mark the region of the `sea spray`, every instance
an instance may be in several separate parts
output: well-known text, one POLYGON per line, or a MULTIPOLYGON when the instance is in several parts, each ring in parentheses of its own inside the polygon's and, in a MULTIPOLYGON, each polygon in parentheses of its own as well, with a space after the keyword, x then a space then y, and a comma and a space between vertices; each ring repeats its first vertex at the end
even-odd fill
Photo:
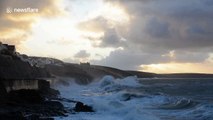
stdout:
MULTIPOLYGON (((59 118, 55 118, 57 119, 70 120, 68 119, 79 120, 142 120, 172 120, 170 119, 179 120, 202 120, 206 119, 208 120, 212 120, 213 116, 212 110, 213 111, 212 103, 208 103, 200 101, 198 102, 189 96, 182 96, 178 91, 182 92, 175 83, 179 83, 179 81, 172 82, 167 85, 167 83, 162 84, 162 82, 157 83, 148 85, 140 84, 144 82, 139 80, 136 76, 132 76, 121 79, 117 79, 111 76, 104 76, 103 78, 87 85, 79 85, 70 80, 69 86, 58 85, 60 86, 56 87, 61 91, 61 96, 67 99, 80 101, 84 103, 93 107, 96 112, 92 113, 81 113, 71 114, 67 117, 59 118), (177 95, 175 94, 170 95, 172 89, 176 91, 171 93, 178 93, 177 95), (162 94, 156 94, 161 90, 162 94), (167 89, 169 91, 162 91, 167 89)), ((75 103, 62 102, 71 109, 74 107, 75 103)), ((149 83, 153 83, 151 78, 149 83)))

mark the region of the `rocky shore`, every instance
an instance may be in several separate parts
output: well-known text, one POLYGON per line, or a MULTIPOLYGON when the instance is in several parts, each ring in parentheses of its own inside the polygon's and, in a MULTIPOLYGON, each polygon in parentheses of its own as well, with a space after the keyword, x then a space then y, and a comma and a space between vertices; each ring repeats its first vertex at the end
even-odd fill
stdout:
MULTIPOLYGON (((63 100, 60 96, 59 91, 51 88, 50 86, 50 82, 46 80, 40 78, 51 78, 59 74, 54 73, 48 65, 55 67, 59 66, 59 68, 64 68, 60 66, 64 63, 59 60, 49 58, 33 57, 29 57, 25 55, 18 54, 15 50, 15 46, 0 43, 0 120, 53 120, 53 117, 65 117, 68 113, 79 112, 94 112, 91 107, 84 104, 78 101, 68 101, 77 104, 73 109, 66 109, 61 102, 63 100)), ((77 73, 72 73, 71 69, 71 76, 69 72, 67 73, 70 78, 74 76, 82 80, 85 79, 92 79, 87 75, 83 75, 81 71, 79 73, 79 68, 76 69, 77 73)), ((65 70, 59 69, 59 71, 65 71, 65 72, 59 75, 63 76, 66 75, 66 68, 65 70)))
POLYGON ((94 112, 93 108, 79 101, 74 101, 61 98, 60 95, 59 91, 51 88, 49 83, 48 81, 39 79, 40 80, 23 80, 26 81, 20 80, 0 80, 0 119, 3 120, 54 120, 53 116, 54 117, 65 117, 69 114, 72 114, 78 112, 94 112), (37 83, 36 88, 23 89, 19 89, 15 84, 17 81, 21 81, 23 83, 27 82, 29 84, 24 87, 29 87, 31 81, 33 84, 37 83), (65 108, 61 102, 63 101, 75 103, 75 106, 71 109, 65 108), (10 86, 8 86, 8 83, 10 83, 10 86), (37 81, 38 82, 33 82, 33 81, 37 81))
POLYGON ((54 101, 57 97, 58 99, 59 91, 50 88, 50 84, 47 80, 37 79, 40 78, 46 78, 51 77, 48 71, 41 67, 33 66, 28 62, 23 60, 21 55, 15 51, 15 46, 11 45, 5 44, 0 43, 0 119, 3 120, 47 120, 54 119, 51 117, 58 116, 66 116, 67 111, 62 104, 58 101, 54 101), (31 82, 33 86, 29 86, 31 82))
POLYGON ((37 120, 50 119, 51 117, 58 116, 66 116, 67 111, 66 110, 62 104, 58 101, 54 101, 54 99, 58 97, 59 93, 58 91, 51 88, 50 89, 49 82, 48 82, 44 80, 38 80, 38 89, 23 89, 7 91, 6 88, 7 88, 3 82, 0 82, 0 95, 1 93, 0 102, 0 119, 5 120, 14 120, 14 118, 18 120, 29 120, 33 119, 37 120))
MULTIPOLYGON (((94 80, 102 78, 106 75, 110 75, 116 78, 123 78, 129 76, 137 76, 140 78, 156 78, 188 78, 192 77, 196 78, 200 77, 205 78, 213 78, 213 74, 159 74, 136 71, 127 71, 109 67, 94 65, 90 65, 90 63, 83 63, 79 64, 65 63, 59 60, 51 58, 39 57, 30 57, 26 55, 22 55, 15 51, 15 46, 11 45, 3 44, 0 41, 0 120, 50 120, 55 119, 52 117, 66 116, 73 113, 80 112, 95 112, 92 107, 85 104, 79 101, 74 101, 60 98, 60 94, 58 90, 52 89, 50 86, 50 82, 42 78, 48 78, 48 80, 53 78, 72 78, 76 83, 81 84, 88 84, 94 80), (76 104, 72 109, 68 109, 63 106, 62 101, 71 102, 76 104)), ((61 81, 59 82, 64 82, 63 80, 61 81)))
POLYGON ((22 60, 22 55, 17 52, 16 53, 15 46, 11 45, 4 44, 0 43, 0 78, 3 79, 32 79, 46 77, 50 77, 50 75, 44 68, 40 68, 35 66, 30 65, 30 63, 22 60))

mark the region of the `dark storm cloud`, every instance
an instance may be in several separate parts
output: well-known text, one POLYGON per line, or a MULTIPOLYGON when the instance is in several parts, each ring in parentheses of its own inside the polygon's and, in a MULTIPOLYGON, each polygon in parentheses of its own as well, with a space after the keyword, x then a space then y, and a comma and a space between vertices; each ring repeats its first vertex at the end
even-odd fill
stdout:
POLYGON ((147 24, 145 25, 145 29, 144 31, 152 37, 157 38, 164 38, 169 37, 170 34, 169 31, 170 33, 169 28, 169 24, 165 22, 160 22, 156 19, 154 18, 150 20, 149 20, 147 24))
POLYGON ((104 35, 101 39, 100 37, 101 41, 101 43, 97 46, 102 47, 116 47, 114 48, 119 47, 125 46, 125 42, 121 37, 120 35, 119 37, 119 35, 116 31, 115 29, 107 29, 104 33, 104 35))
POLYGON ((206 4, 200 0, 189 1, 177 0, 170 1, 168 0, 159 1, 153 0, 149 2, 137 1, 137 5, 129 1, 127 2, 120 2, 120 4, 123 4, 130 13, 131 15, 136 16, 132 23, 130 27, 132 32, 129 37, 129 39, 139 44, 144 42, 151 46, 156 46, 156 44, 165 48, 166 49, 198 48, 209 47, 213 46, 213 24, 212 26, 213 20, 213 7, 206 4), (144 25, 146 29, 142 29, 134 26, 140 26, 142 24, 142 28, 144 25), (140 35, 139 39, 135 39, 134 36, 137 36, 140 35), (161 39, 162 36, 166 36, 167 38, 161 39), (141 21, 145 21, 144 24, 141 21))
POLYGON ((90 56, 89 52, 88 54, 86 50, 82 50, 80 51, 73 56, 76 58, 88 58, 90 56))
MULTIPOLYGON (((126 39, 124 49, 123 51, 114 51, 106 58, 102 61, 109 61, 108 64, 110 65, 122 67, 129 64, 128 68, 135 68, 142 64, 160 63, 169 62, 194 63, 200 63, 204 61, 209 57, 209 53, 211 53, 213 48, 213 4, 212 0, 149 0, 107 0, 105 1, 111 4, 118 5, 125 8, 125 9, 131 17, 130 23, 128 27, 129 31, 124 34, 118 34, 122 37, 126 39), (169 56, 170 51, 174 51, 173 56, 169 56), (129 51, 135 51, 130 53, 129 51)), ((118 28, 116 33, 120 33, 118 28)))
POLYGON ((134 48, 130 49, 132 50, 120 49, 116 50, 110 53, 110 55, 105 58, 101 60, 97 60, 91 61, 93 63, 103 65, 107 65, 112 67, 119 68, 125 70, 132 70, 139 69, 139 67, 142 63, 145 64, 149 64, 162 62, 163 63, 171 61, 169 56, 163 56, 160 54, 154 54, 150 55, 150 53, 145 53, 139 52, 134 48))
POLYGON ((103 32, 104 35, 102 37, 94 38, 90 36, 84 36, 87 38, 92 42, 94 47, 117 47, 126 46, 124 41, 125 41, 119 33, 119 32, 116 28, 111 26, 109 21, 103 17, 100 17, 100 16, 93 19, 83 22, 81 22, 78 26, 81 30, 86 31, 94 32, 98 33, 99 32, 103 32), (100 41, 98 45, 96 42, 98 41, 100 41))
POLYGON ((209 6, 213 6, 213 1, 211 0, 203 0, 204 3, 209 6))
POLYGON ((177 51, 173 51, 173 57, 170 53, 166 53, 164 54, 155 52, 151 53, 139 52, 141 50, 137 50, 134 48, 130 49, 116 50, 110 53, 110 55, 105 58, 101 60, 96 60, 90 61, 95 64, 106 65, 113 67, 119 68, 125 70, 135 70, 139 69, 140 65, 156 64, 161 63, 175 62, 180 63, 196 63, 203 62, 207 58, 210 56, 207 54, 205 54, 201 52, 195 52, 177 51))
POLYGON ((174 54, 174 58, 171 58, 171 60, 175 62, 186 63, 188 62, 193 63, 197 63, 202 62, 208 58, 209 56, 208 54, 200 52, 196 52, 184 51, 178 50, 180 51, 175 51, 174 54))

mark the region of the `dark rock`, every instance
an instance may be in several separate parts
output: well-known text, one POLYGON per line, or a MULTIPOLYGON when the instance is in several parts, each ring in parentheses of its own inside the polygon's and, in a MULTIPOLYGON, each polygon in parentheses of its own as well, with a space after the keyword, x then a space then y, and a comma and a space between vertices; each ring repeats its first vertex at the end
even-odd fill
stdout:
POLYGON ((26 120, 21 112, 9 112, 7 113, 0 113, 0 120, 26 120))
POLYGON ((41 116, 45 117, 60 116, 66 116, 67 111, 65 110, 63 105, 60 102, 56 101, 44 101, 44 102, 40 104, 28 105, 27 106, 27 110, 25 107, 24 112, 24 113, 28 114, 32 114, 41 116))
POLYGON ((94 112, 94 111, 91 106, 85 105, 81 102, 77 102, 74 109, 75 112, 94 112))
POLYGON ((50 75, 44 68, 40 68, 32 66, 27 62, 23 61, 16 55, 6 55, 0 54, 0 74, 1 78, 6 79, 31 79, 43 77, 50 77, 50 75))
POLYGON ((59 91, 51 88, 49 88, 49 89, 45 91, 41 90, 40 91, 41 95, 45 97, 45 98, 52 99, 57 98, 60 93, 59 91))
POLYGON ((40 117, 40 116, 35 114, 31 114, 33 115, 30 115, 24 118, 28 119, 26 120, 41 120, 39 119, 40 117))
MULTIPOLYGON (((0 105, 0 112, 2 112, 2 118, 4 118, 7 120, 6 118, 8 117, 7 113, 10 112, 17 112, 19 111, 25 115, 31 115, 29 116, 25 116, 27 120, 49 120, 53 119, 48 117, 59 116, 66 116, 67 111, 66 111, 64 107, 60 102, 56 101, 51 101, 51 99, 46 99, 50 97, 49 96, 54 94, 54 95, 58 94, 58 91, 51 88, 50 87, 49 82, 44 81, 40 80, 43 81, 39 83, 40 85, 40 89, 42 90, 34 89, 28 89, 12 90, 7 93, 6 88, 5 90, 4 84, 0 84, 2 86, 0 86, 2 90, 0 92, 4 93, 6 92, 5 102, 3 102, 0 105)), ((8 118, 9 120, 11 119, 9 118, 8 118)))
MULTIPOLYGON (((65 117, 68 112, 60 102, 56 101, 44 101, 41 103, 34 104, 28 103, 18 103, 17 105, 17 102, 10 103, 3 105, 0 106, 0 114, 2 118, 5 118, 11 115, 9 113, 13 112, 14 113, 23 113, 24 118, 26 118, 28 120, 49 120, 53 119, 49 117, 59 116, 63 116, 65 117)), ((6 119, 2 119, 0 118, 0 120, 4 120, 6 119)))
POLYGON ((39 80, 38 83, 38 89, 43 90, 48 90, 50 87, 50 83, 48 81, 44 80, 39 80))
POLYGON ((38 120, 54 120, 54 118, 41 118, 38 120))
POLYGON ((47 107, 49 106, 51 108, 63 110, 64 107, 63 104, 57 101, 46 101, 45 103, 44 101, 44 106, 47 107))
POLYGON ((50 83, 48 81, 44 80, 39 80, 38 83, 38 88, 42 96, 46 97, 47 98, 53 98, 57 97, 60 93, 59 91, 54 89, 50 88, 50 83))
POLYGON ((51 88, 50 87, 49 92, 52 96, 57 96, 61 93, 59 91, 51 88))
POLYGON ((3 83, 0 81, 0 103, 4 101, 5 101, 7 93, 6 89, 3 83))
POLYGON ((33 115, 30 115, 26 117, 24 117, 28 120, 55 120, 52 118, 40 117, 40 116, 36 114, 31 114, 33 115))
POLYGON ((37 90, 32 90, 28 89, 30 90, 25 89, 21 89, 21 90, 10 91, 8 94, 9 100, 17 103, 29 103, 31 104, 40 103, 44 101, 44 99, 37 90))

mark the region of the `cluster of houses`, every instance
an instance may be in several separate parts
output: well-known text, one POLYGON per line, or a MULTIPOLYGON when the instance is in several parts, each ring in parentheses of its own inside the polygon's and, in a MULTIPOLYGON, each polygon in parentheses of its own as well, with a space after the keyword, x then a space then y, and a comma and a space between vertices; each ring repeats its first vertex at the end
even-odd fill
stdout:
POLYGON ((89 62, 85 62, 87 63, 80 62, 80 65, 83 66, 88 66, 89 68, 90 64, 89 62))
POLYGON ((4 44, 3 45, 1 41, 0 43, 0 54, 14 54, 16 51, 15 45, 4 44))

